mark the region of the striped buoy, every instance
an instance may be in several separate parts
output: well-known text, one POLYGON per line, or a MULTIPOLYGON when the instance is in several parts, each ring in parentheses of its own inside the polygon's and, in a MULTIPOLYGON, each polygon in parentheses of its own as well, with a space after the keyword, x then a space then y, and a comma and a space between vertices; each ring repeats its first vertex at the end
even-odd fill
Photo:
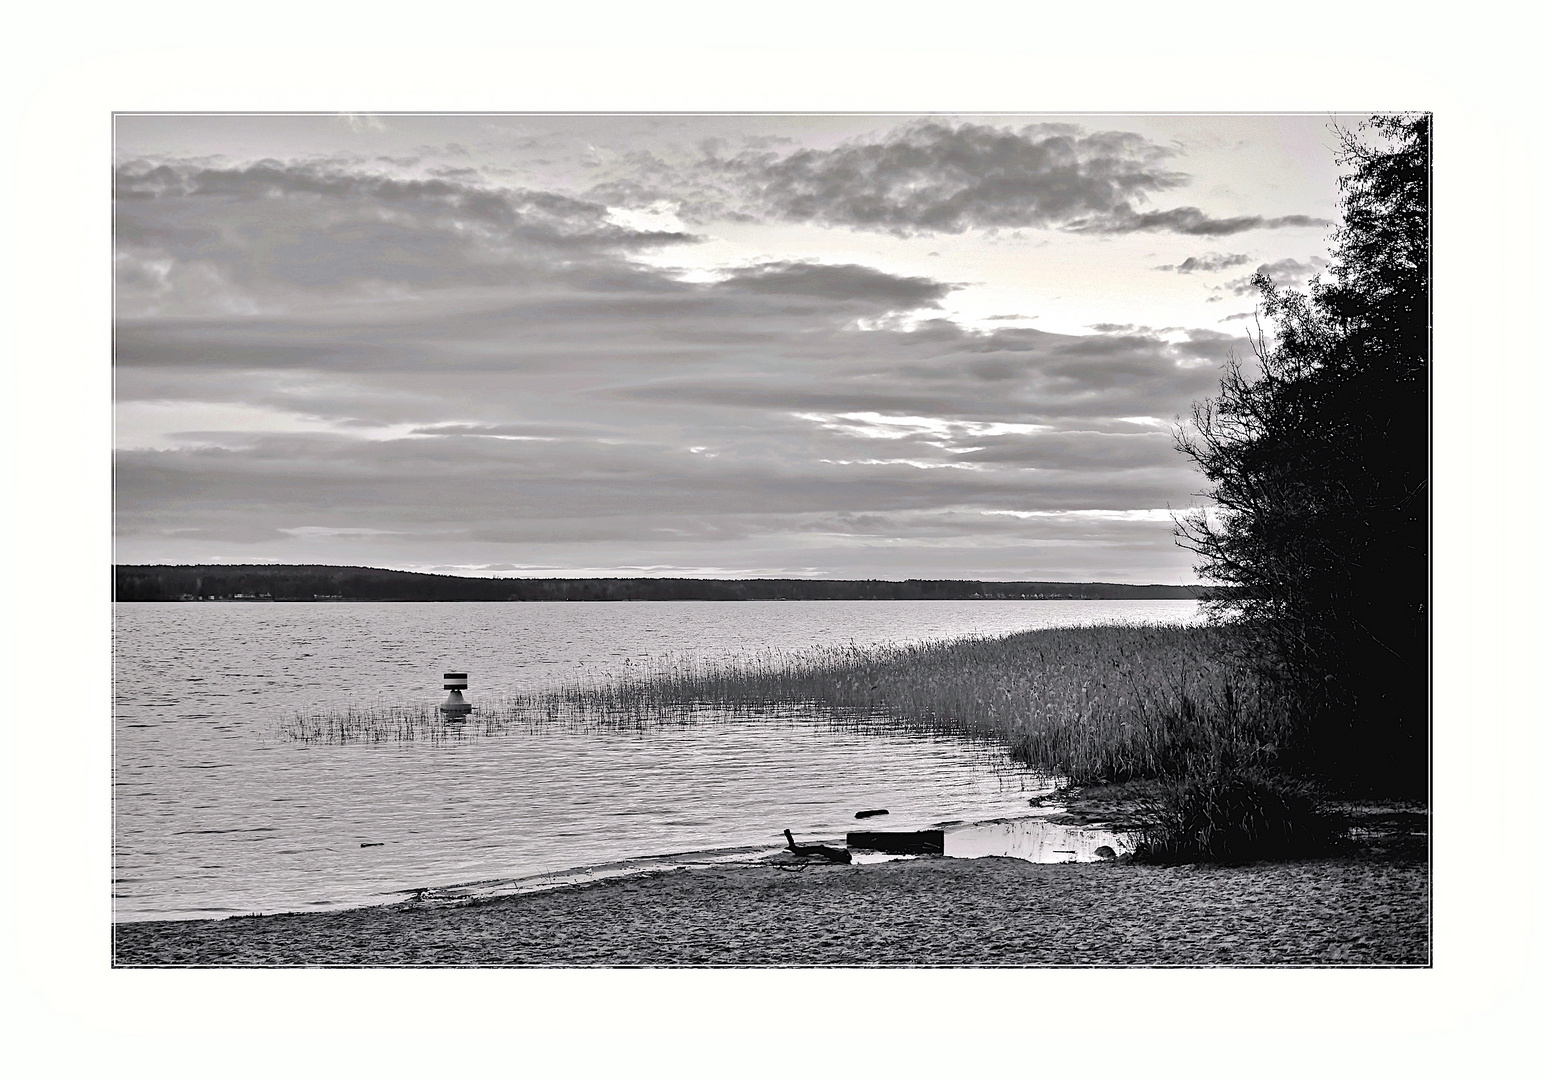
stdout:
POLYGON ((440 708, 447 720, 462 721, 471 710, 471 705, 465 701, 462 693, 468 686, 468 675, 463 672, 456 673, 448 672, 443 674, 443 688, 449 692, 447 698, 440 708))

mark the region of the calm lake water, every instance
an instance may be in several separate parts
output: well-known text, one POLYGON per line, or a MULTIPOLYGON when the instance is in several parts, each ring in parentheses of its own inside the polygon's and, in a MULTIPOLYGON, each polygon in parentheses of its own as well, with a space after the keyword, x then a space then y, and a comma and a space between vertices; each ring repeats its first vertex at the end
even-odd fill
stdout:
POLYGON ((215 917, 239 913, 313 910, 395 902, 417 889, 528 879, 673 853, 745 853, 780 846, 784 827, 806 842, 842 838, 859 810, 886 807, 885 829, 1012 817, 1047 784, 990 747, 955 739, 846 731, 814 719, 718 720, 638 732, 584 730, 558 725, 441 743, 309 745, 289 741, 280 724, 295 713, 356 705, 438 703, 441 672, 468 671, 471 701, 548 687, 677 656, 716 662, 763 652, 943 639, 1097 622, 1188 622, 1197 618, 1192 601, 833 601, 514 604, 196 603, 116 605, 114 765, 115 917, 120 920, 215 917))

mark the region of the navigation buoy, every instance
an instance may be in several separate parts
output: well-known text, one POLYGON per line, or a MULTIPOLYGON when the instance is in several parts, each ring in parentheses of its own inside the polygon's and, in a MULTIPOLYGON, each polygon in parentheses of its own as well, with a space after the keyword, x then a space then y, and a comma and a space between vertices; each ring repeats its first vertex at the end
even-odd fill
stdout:
POLYGON ((449 691, 448 697, 440 707, 447 720, 462 721, 470 713, 472 706, 463 698, 462 691, 468 688, 468 677, 466 673, 444 673, 443 677, 445 690, 449 691))

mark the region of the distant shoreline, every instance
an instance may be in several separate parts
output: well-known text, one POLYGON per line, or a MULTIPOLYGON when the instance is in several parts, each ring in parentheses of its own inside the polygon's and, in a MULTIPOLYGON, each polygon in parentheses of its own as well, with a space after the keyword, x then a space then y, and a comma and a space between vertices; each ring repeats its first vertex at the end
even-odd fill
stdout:
POLYGON ((361 567, 256 564, 252 565, 119 565, 114 568, 114 600, 122 602, 441 602, 849 600, 1198 600, 1220 595, 1219 590, 1202 586, 1048 581, 890 580, 643 578, 535 578, 465 577, 361 567))

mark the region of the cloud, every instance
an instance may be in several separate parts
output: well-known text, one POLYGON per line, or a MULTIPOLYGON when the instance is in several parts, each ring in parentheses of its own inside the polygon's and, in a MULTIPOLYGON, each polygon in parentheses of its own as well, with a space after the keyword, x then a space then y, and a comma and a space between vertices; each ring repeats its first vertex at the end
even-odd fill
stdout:
POLYGON ((993 421, 989 422, 962 420, 935 417, 890 415, 872 412, 854 412, 842 414, 795 413, 796 418, 806 420, 833 431, 859 438, 891 440, 926 437, 930 444, 951 450, 948 443, 962 439, 983 439, 1016 434, 1034 434, 1049 430, 1045 425, 993 421))
POLYGON ((553 442, 565 437, 582 437, 586 432, 576 427, 563 428, 531 422, 519 424, 503 424, 443 423, 416 427, 411 430, 412 435, 432 437, 453 437, 458 436, 525 441, 553 442))
POLYGON ((1257 266, 1253 274, 1227 281, 1222 287, 1236 295, 1247 295, 1254 292, 1253 280, 1256 275, 1263 275, 1271 279, 1278 287, 1297 289, 1307 285, 1312 278, 1324 270, 1328 264, 1324 257, 1314 256, 1305 261, 1287 258, 1257 266))
POLYGON ((626 156, 624 172, 591 189, 589 197, 636 207, 664 200, 680 205, 684 220, 777 220, 885 231, 899 236, 1029 227, 1106 234, 1157 231, 1219 237, 1249 230, 1328 225, 1328 221, 1303 215, 1216 218, 1193 206, 1164 210, 1139 210, 1150 197, 1186 185, 1191 177, 1168 166, 1177 151, 1130 132, 1088 131, 1076 124, 1038 123, 1016 128, 925 119, 900 126, 881 136, 852 140, 831 148, 749 148, 725 156, 722 144, 705 145, 699 160, 676 164, 645 151, 626 156))
POLYGON ((718 287, 723 290, 778 295, 814 296, 835 300, 856 300, 871 301, 890 310, 913 310, 924 307, 936 307, 954 286, 927 278, 894 276, 871 268, 851 264, 835 265, 786 261, 760 264, 732 271, 718 287))
POLYGON ((1102 510, 1028 511, 982 511, 984 515, 1002 515, 1020 518, 1049 517, 1082 518, 1098 518, 1108 520, 1137 521, 1173 521, 1173 512, 1167 509, 1150 508, 1129 510, 1102 510))
POLYGON ((1030 125, 1018 130, 966 123, 956 125, 931 121, 902 126, 879 141, 850 143, 828 150, 799 149, 783 156, 748 152, 721 163, 720 171, 739 178, 756 193, 759 202, 782 219, 875 228, 905 234, 917 232, 958 233, 966 229, 1060 224, 1088 214, 1106 215, 1128 207, 1131 199, 1184 184, 1188 178, 1163 166, 1170 152, 1132 134, 1111 132, 1087 134, 1070 125, 1030 125))
POLYGON ((339 115, 340 120, 354 133, 383 132, 387 130, 385 123, 376 115, 346 112, 339 115))
POLYGON ((598 566, 640 562, 681 563, 691 545, 729 543, 762 566, 807 550, 823 565, 924 574, 922 562, 865 563, 840 515, 872 515, 905 522, 896 536, 963 547, 949 573, 988 572, 997 565, 970 544, 1028 567, 1049 520, 1009 518, 983 530, 979 511, 1136 508, 1184 502, 1195 482, 1164 428, 1132 422, 1131 417, 1172 417, 1215 386, 1226 337, 1195 332, 1176 344, 1145 332, 1077 337, 1016 328, 975 335, 938 319, 911 330, 854 331, 828 319, 828 305, 789 310, 782 296, 728 290, 668 321, 636 316, 627 308, 650 295, 614 297, 583 315, 531 305, 454 320, 442 338, 409 321, 387 328, 199 319, 141 326, 137 362, 119 368, 119 406, 186 395, 329 419, 283 431, 206 432, 170 449, 119 451, 118 528, 126 559, 142 549, 166 558, 205 558, 239 535, 276 557, 401 565, 427 543, 456 561, 598 566), (282 368, 249 366, 270 335, 287 339, 282 368), (169 367, 154 340, 181 340, 187 349, 169 367), (1001 379, 981 379, 982 362, 1000 365, 1001 379))
POLYGON ((380 174, 370 164, 138 162, 120 172, 116 396, 120 415, 116 523, 121 559, 198 561, 226 557, 412 565, 431 549, 439 563, 603 567, 630 565, 811 566, 855 574, 1020 576, 1075 557, 1077 567, 1170 567, 1139 572, 1150 579, 1185 577, 1185 559, 1171 556, 1159 523, 1091 518, 1078 527, 1050 513, 1183 504, 1196 481, 1160 424, 1215 388, 1220 361, 1235 340, 1214 332, 1108 326, 1085 336, 1017 327, 972 332, 937 314, 955 284, 848 263, 776 259, 720 268, 713 280, 690 282, 634 258, 661 234, 619 223, 604 203, 554 193, 380 174))
POLYGON ((1250 257, 1246 254, 1231 254, 1210 253, 1200 256, 1192 256, 1177 264, 1164 264, 1153 268, 1160 271, 1172 271, 1184 274, 1196 272, 1213 272, 1248 263, 1250 257))
POLYGON ((453 305, 489 307, 480 297, 498 290, 508 313, 527 307, 539 323, 551 325, 553 315, 593 319, 622 304, 642 333, 646 322, 720 313, 724 319, 772 308, 824 308, 842 322, 935 307, 956 285, 852 264, 781 260, 725 269, 718 281, 689 283, 631 260, 640 250, 696 241, 688 232, 631 227, 601 204, 550 192, 491 188, 438 178, 407 180, 340 164, 263 161, 235 167, 137 162, 122 166, 117 175, 116 262, 121 364, 182 356, 191 364, 243 363, 263 367, 313 363, 308 353, 320 345, 335 361, 393 365, 402 356, 400 319, 442 320, 453 305), (333 329, 294 326, 304 316, 336 321, 340 310, 364 306, 371 319, 345 320, 333 329), (177 321, 237 316, 238 324, 177 321))
POLYGON ((533 280, 615 259, 616 254, 695 241, 689 233, 632 229, 611 220, 607 206, 551 192, 485 187, 446 178, 404 179, 335 162, 282 162, 268 160, 237 166, 132 162, 119 167, 114 181, 119 315, 178 313, 258 313, 315 304, 327 295, 376 296, 533 280))
POLYGON ((1108 428, 1115 417, 1184 413, 1192 400, 1214 389, 1220 364, 1228 350, 1248 345, 1245 340, 1198 329, 1175 343, 1145 331, 1081 336, 1052 334, 1025 328, 1004 329, 985 334, 970 333, 942 320, 934 320, 907 332, 887 331, 794 337, 758 363, 751 354, 733 368, 657 373, 647 381, 610 391, 631 402, 672 402, 706 410, 719 408, 840 417, 889 416, 885 430, 900 430, 910 417, 933 425, 1014 424, 1108 428))
POLYGON ((1325 219, 1304 215, 1290 215, 1268 218, 1257 215, 1216 218, 1193 206, 1186 206, 1163 211, 1136 212, 1127 206, 1107 215, 1091 217, 1068 225, 1072 231, 1099 233, 1169 232, 1202 236, 1225 236, 1260 229, 1269 229, 1330 226, 1331 222, 1325 219))
POLYGON ((472 534, 559 538, 574 541, 655 528, 742 529, 754 517, 762 527, 788 528, 787 518, 812 513, 889 513, 906 510, 1075 508, 1150 498, 1162 473, 1185 473, 1164 436, 1124 436, 1107 446, 1091 435, 1040 451, 1019 444, 990 463, 927 453, 914 444, 876 454, 871 444, 846 457, 838 438, 800 459, 796 468, 759 454, 709 458, 656 442, 538 444, 456 438, 370 442, 288 433, 264 437, 248 449, 197 448, 178 451, 124 451, 119 454, 120 528, 126 532, 233 526, 244 519, 289 533, 325 528, 337 535, 413 535, 472 534), (1088 471, 1112 473, 1112 482, 1097 492, 1089 490, 1088 471), (1026 484, 1024 461, 1033 461, 1047 473, 1026 484), (252 503, 262 503, 266 515, 251 514, 252 503))

